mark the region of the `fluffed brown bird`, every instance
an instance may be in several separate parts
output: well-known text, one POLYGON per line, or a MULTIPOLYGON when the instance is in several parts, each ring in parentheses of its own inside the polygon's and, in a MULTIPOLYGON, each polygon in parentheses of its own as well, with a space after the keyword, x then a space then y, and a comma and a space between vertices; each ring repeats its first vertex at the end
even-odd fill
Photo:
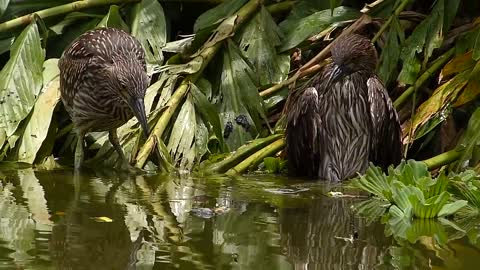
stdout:
POLYGON ((365 37, 355 34, 338 37, 332 45, 331 51, 333 62, 325 67, 322 72, 315 76, 312 82, 298 92, 290 95, 287 103, 292 105, 286 111, 287 122, 286 131, 286 151, 289 164, 289 170, 291 174, 333 181, 340 181, 354 176, 358 173, 364 173, 368 166, 370 161, 386 169, 391 164, 399 164, 402 154, 401 129, 397 114, 382 82, 375 73, 375 68, 377 64, 377 53, 371 42, 365 37))
POLYGON ((134 116, 138 119, 146 135, 148 135, 148 128, 144 105, 144 96, 149 83, 149 79, 146 72, 145 53, 140 43, 133 37, 124 31, 113 28, 100 28, 84 33, 67 48, 59 61, 61 99, 74 124, 74 128, 78 135, 78 140, 75 155, 75 167, 79 168, 83 162, 84 154, 84 138, 86 133, 94 131, 109 131, 109 139, 121 158, 124 165, 129 166, 119 142, 116 129, 134 116))

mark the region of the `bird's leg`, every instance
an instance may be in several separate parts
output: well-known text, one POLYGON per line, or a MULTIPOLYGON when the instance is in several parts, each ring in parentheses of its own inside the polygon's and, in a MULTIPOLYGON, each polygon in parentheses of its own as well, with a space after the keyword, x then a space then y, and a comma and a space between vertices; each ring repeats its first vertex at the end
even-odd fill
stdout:
POLYGON ((117 129, 113 129, 109 131, 109 140, 119 155, 121 159, 121 170, 127 171, 131 173, 138 173, 142 172, 141 170, 130 165, 120 145, 116 130, 117 129))
POLYGON ((113 129, 109 131, 109 140, 117 152, 121 159, 122 165, 123 166, 128 166, 129 164, 128 160, 127 160, 125 155, 120 145, 116 130, 117 129, 113 129))
POLYGON ((78 132, 77 137, 77 143, 75 151, 74 161, 74 165, 75 169, 79 169, 82 165, 84 157, 84 142, 85 132, 78 132))

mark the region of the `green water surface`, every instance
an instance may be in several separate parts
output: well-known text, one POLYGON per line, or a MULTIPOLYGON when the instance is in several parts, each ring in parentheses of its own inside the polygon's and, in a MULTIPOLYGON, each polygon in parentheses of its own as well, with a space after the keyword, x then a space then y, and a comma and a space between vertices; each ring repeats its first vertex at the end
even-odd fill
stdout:
POLYGON ((472 236, 449 240, 447 244, 439 245, 436 236, 426 234, 413 243, 386 236, 385 227, 381 222, 370 222, 355 215, 351 207, 363 199, 356 197, 332 198, 325 195, 330 188, 321 183, 296 180, 275 176, 216 177, 168 176, 151 175, 131 176, 108 172, 84 172, 77 174, 70 170, 38 171, 32 169, 2 170, 0 185, 0 269, 288 269, 480 269, 480 246, 472 236))

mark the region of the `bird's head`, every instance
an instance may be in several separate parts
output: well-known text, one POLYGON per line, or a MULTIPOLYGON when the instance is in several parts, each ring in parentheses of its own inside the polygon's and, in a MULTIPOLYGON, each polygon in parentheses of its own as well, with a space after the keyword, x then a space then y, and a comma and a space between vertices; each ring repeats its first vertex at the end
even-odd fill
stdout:
POLYGON ((331 50, 332 58, 334 64, 333 66, 334 70, 332 71, 330 81, 334 81, 340 77, 356 72, 361 71, 369 73, 374 73, 377 63, 377 53, 372 43, 367 38, 357 34, 349 34, 338 38, 333 42, 331 50))
POLYGON ((110 81, 112 89, 122 100, 128 104, 137 120, 138 120, 146 136, 148 137, 149 133, 145 110, 144 99, 146 91, 149 85, 149 79, 144 66, 138 59, 127 60, 123 60, 117 61, 107 68, 107 77, 110 81))

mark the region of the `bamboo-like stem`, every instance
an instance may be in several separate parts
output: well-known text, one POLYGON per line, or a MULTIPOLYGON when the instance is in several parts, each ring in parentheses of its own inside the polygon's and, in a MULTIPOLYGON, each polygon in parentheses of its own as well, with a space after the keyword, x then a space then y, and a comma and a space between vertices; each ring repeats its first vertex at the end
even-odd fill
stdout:
POLYGON ((261 97, 265 98, 270 96, 277 92, 284 87, 289 85, 294 82, 299 78, 302 78, 313 74, 317 72, 323 67, 327 64, 326 63, 325 61, 323 62, 315 65, 305 70, 301 73, 297 75, 295 75, 284 81, 278 84, 271 86, 271 87, 264 90, 259 93, 261 97))
MULTIPOLYGON (((136 167, 141 168, 144 166, 148 158, 149 154, 155 146, 155 137, 161 139, 164 132, 174 113, 181 103, 188 92, 190 83, 195 83, 206 67, 214 57, 223 43, 219 42, 212 46, 205 48, 201 48, 201 52, 197 57, 202 58, 202 66, 195 74, 187 75, 180 85, 175 91, 169 100, 166 105, 166 109, 162 114, 149 137, 145 143, 141 148, 137 156, 136 167)), ((232 16, 236 16, 236 19, 234 28, 234 32, 249 19, 252 14, 259 8, 261 1, 259 0, 251 0, 246 4, 232 16)))
POLYGON ((229 156, 223 160, 219 162, 213 164, 205 170, 217 173, 222 173, 228 170, 237 164, 241 161, 244 160, 257 151, 267 146, 273 142, 282 138, 284 134, 275 134, 268 137, 255 140, 248 144, 242 146, 229 156))
POLYGON ((281 2, 269 5, 266 7, 270 14, 275 14, 291 10, 294 5, 296 1, 283 1, 285 2, 281 2))
POLYGON ((422 161, 426 164, 429 169, 434 169, 451 163, 459 159, 463 153, 463 149, 454 149, 438 155, 428 159, 422 161))
POLYGON ((230 169, 226 172, 226 175, 233 175, 242 173, 248 169, 249 167, 253 167, 258 165, 265 157, 272 156, 283 148, 285 144, 285 139, 281 138, 258 151, 252 155, 245 159, 234 167, 230 169))
POLYGON ((455 49, 453 47, 435 60, 429 68, 419 77, 415 83, 402 93, 402 95, 395 100, 393 104, 395 108, 399 109, 408 99, 414 92, 414 91, 420 87, 439 69, 443 67, 446 62, 450 60, 450 59, 454 54, 455 49))
POLYGON ((54 7, 42 10, 29 14, 7 21, 0 24, 0 32, 4 32, 12 29, 19 26, 24 25, 31 23, 35 15, 36 15, 43 19, 44 18, 55 16, 71 12, 94 7, 98 6, 116 4, 126 3, 133 2, 138 2, 141 0, 86 0, 82 1, 78 1, 54 7))
POLYGON ((403 0, 394 12, 389 18, 386 23, 384 23, 380 29, 375 35, 372 39, 372 43, 375 43, 386 30, 392 22, 394 17, 398 17, 403 10, 404 10, 408 3, 410 3, 410 0, 403 0))

